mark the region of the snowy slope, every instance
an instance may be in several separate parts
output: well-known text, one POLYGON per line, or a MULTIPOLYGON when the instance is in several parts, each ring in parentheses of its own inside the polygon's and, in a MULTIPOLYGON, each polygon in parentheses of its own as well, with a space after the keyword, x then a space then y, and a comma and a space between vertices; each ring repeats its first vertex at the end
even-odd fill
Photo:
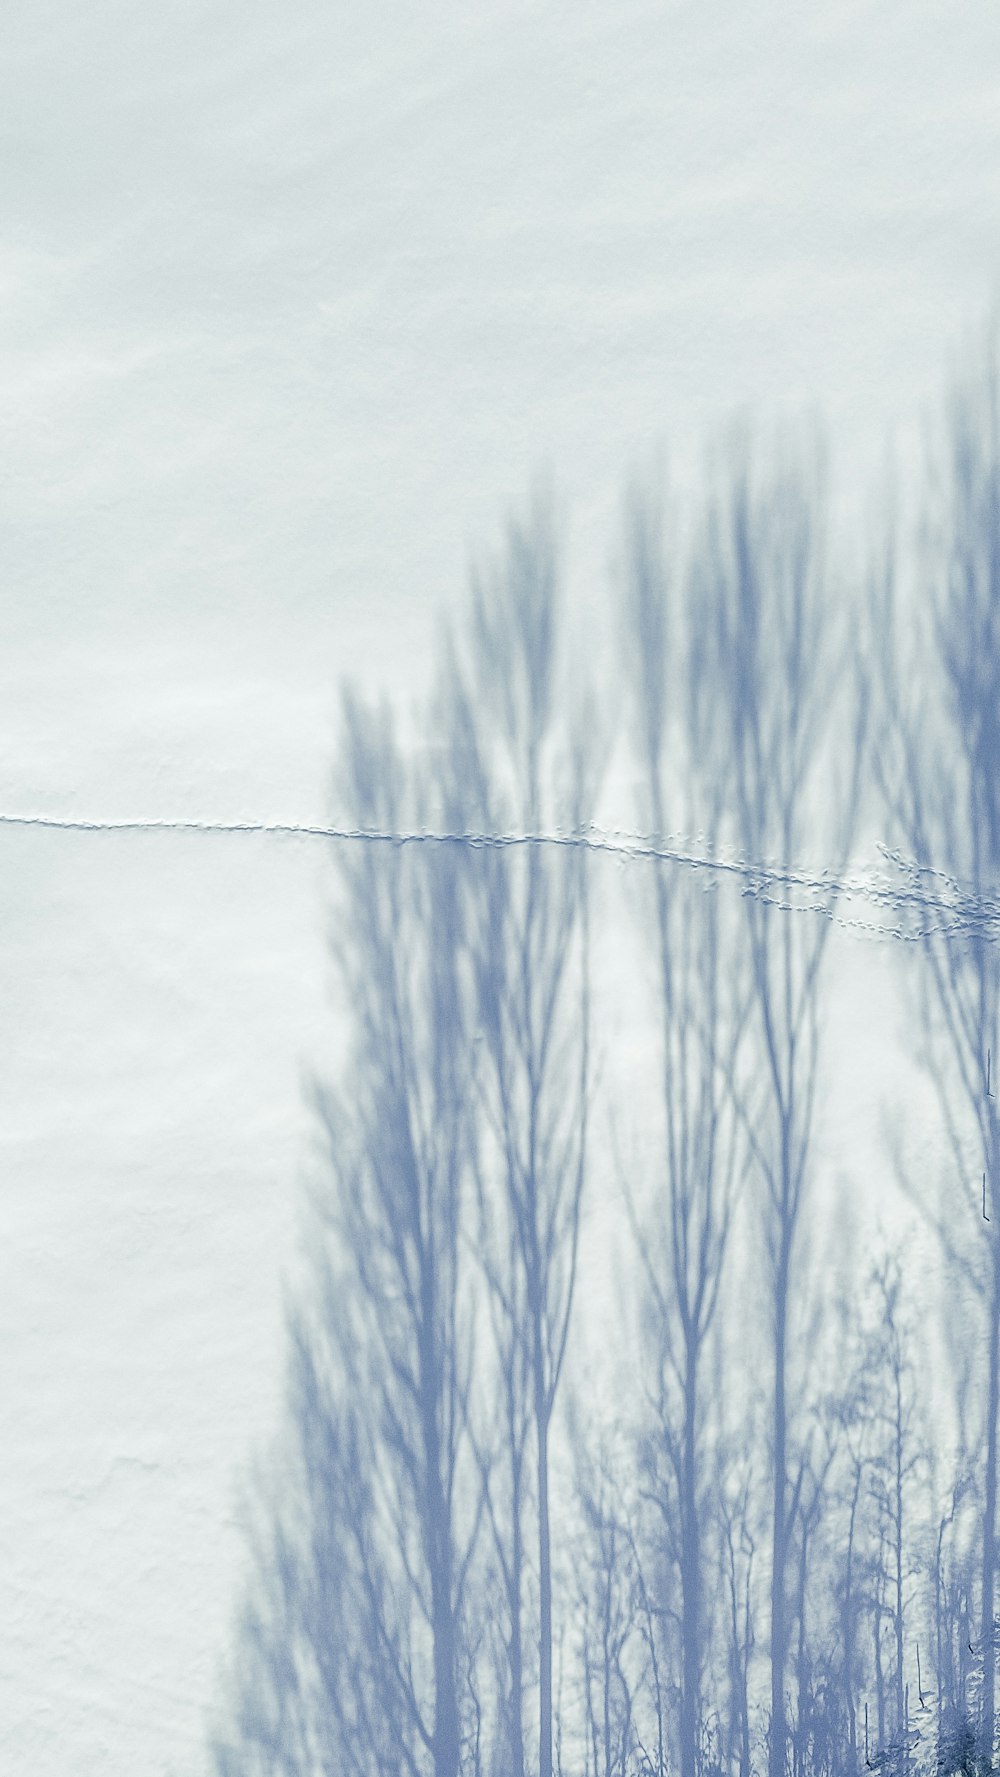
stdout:
MULTIPOLYGON (((404 692, 421 687, 437 607, 459 596, 469 559, 540 469, 552 468, 569 522, 571 572, 585 602, 607 577, 624 475, 665 444, 678 482, 696 482, 705 443, 734 410, 825 413, 847 511, 861 508, 890 436, 911 456, 954 351, 989 308, 1000 263, 1000 14, 986 5, 749 3, 406 6, 171 4, 163 7, 8 0, 0 75, 4 200, 0 236, 3 360, 0 639, 0 810, 163 815, 323 815, 336 681, 347 671, 404 692)), ((280 1377, 280 1279, 293 1260, 296 1187, 310 1150, 300 1076, 337 1046, 322 945, 323 857, 301 844, 146 837, 86 839, 9 830, 0 833, 0 1147, 3 1170, 0 1325, 6 1428, 0 1465, 0 1755, 9 1772, 195 1773, 241 1560, 231 1516, 242 1465, 271 1428, 280 1377)))

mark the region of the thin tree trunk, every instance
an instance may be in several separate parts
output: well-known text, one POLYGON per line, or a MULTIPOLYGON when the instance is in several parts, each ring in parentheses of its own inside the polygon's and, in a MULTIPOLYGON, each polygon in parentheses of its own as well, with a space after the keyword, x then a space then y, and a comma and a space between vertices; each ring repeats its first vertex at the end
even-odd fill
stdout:
POLYGON ((904 1714, 904 1632, 903 1609, 903 1412, 900 1374, 897 1366, 895 1380, 896 1402, 894 1491, 895 1495, 894 1555, 895 1575, 896 1699, 897 1731, 902 1735, 905 1729, 904 1714))
POLYGON ((457 1777, 460 1749, 455 1674, 455 1643, 453 1615, 451 1601, 445 1590, 446 1575, 435 1576, 432 1592, 435 1691, 434 1756, 435 1777, 457 1777))
POLYGON ((697 1344, 689 1338, 686 1357, 684 1414, 682 1536, 683 1540, 681 1565, 682 1597, 681 1777, 695 1777, 697 1767, 698 1701, 700 1616, 700 1557, 696 1491, 697 1344))
POLYGON ((807 1705, 806 1634, 806 1589, 808 1569, 808 1537, 806 1525, 803 1517, 798 1580, 798 1632, 796 1670, 797 1696, 797 1716, 794 1738, 794 1769, 797 1777, 802 1777, 806 1769, 807 1705))
POLYGON ((518 1467, 513 1493, 513 1515, 511 1569, 511 1596, 509 1600, 511 1627, 509 1654, 510 1664, 512 1719, 511 1726, 513 1771, 514 1777, 524 1777, 523 1666, 521 1593, 523 1562, 520 1471, 518 1467))
POLYGON ((786 1395, 786 1347, 788 1268, 787 1240, 783 1229, 775 1298, 775 1376, 773 1421, 774 1469, 771 1580, 771 1713, 769 1759, 769 1777, 785 1777, 785 1754, 786 1732, 784 1686, 787 1634, 785 1589, 786 1573, 786 1472, 787 1450, 786 1395))
POLYGON ((857 1747, 857 1730, 853 1680, 854 1655, 853 1578, 855 1527, 862 1472, 860 1462, 856 1469, 849 1524, 842 1624, 842 1639, 844 1663, 844 1687, 848 1713, 849 1733, 849 1744, 852 1761, 856 1761, 857 1747))
POLYGON ((543 1367, 540 1320, 536 1316, 534 1365, 537 1460, 539 1576, 539 1777, 552 1777, 552 1612, 548 1458, 548 1414, 543 1367))
MULTIPOLYGON (((457 1777, 460 1756, 454 1612, 452 1594, 451 1527, 441 1479, 441 1455, 437 1408, 437 1363, 432 1349, 425 1349, 422 1361, 422 1423, 427 1482, 427 1535, 430 1569, 434 1683, 433 1757, 435 1777, 457 1777)), ((430 1281, 425 1283, 425 1312, 430 1320, 433 1311, 430 1281)))
POLYGON ((994 1588, 996 1549, 997 1436, 1000 1349, 1000 1263, 994 1250, 990 1308, 984 1518, 982 1557, 982 1647, 983 1671, 981 1734, 981 1755, 990 1771, 993 1764, 995 1701, 994 1588))
POLYGON ((885 1688, 882 1658, 881 1630, 882 1624, 882 1575, 881 1570, 876 1579, 878 1589, 873 1616, 874 1640, 874 1657, 875 1667, 879 1749, 883 1750, 886 1736, 885 1721, 885 1688))
POLYGON ((937 1691, 936 1708, 937 1740, 940 1747, 942 1734, 944 1697, 943 1609, 942 1600, 942 1548, 945 1523, 942 1519, 938 1532, 935 1571, 935 1622, 937 1691))

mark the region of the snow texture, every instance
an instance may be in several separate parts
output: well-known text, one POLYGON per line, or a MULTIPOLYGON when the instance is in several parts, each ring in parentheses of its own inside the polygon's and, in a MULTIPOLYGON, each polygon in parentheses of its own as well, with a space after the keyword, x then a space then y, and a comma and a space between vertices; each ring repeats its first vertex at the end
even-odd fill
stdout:
MULTIPOLYGON (((654 4, 221 5, 9 0, 0 81, 4 174, 0 291, 5 369, 0 657, 0 811, 76 818, 325 822, 336 682, 347 672, 406 696, 424 689, 437 608, 459 598, 470 559, 541 470, 552 469, 567 521, 570 581, 593 618, 615 549, 623 478, 665 447, 678 486, 698 481, 705 447, 738 409, 774 418, 815 410, 829 425, 841 511, 859 514, 891 448, 912 463, 952 358, 989 308, 1000 258, 1000 12, 924 1, 654 4)), ((322 948, 323 853, 249 834, 223 848, 199 834, 3 829, 0 833, 3 1459, 0 1463, 2 1763, 9 1772, 195 1773, 206 1768, 204 1733, 243 1563, 233 1515, 241 1473, 274 1426, 282 1366, 281 1281, 294 1267, 297 1188, 313 1149, 300 1076, 336 1056, 338 1022, 322 948)), ((870 998, 875 1046, 894 1041, 887 993, 870 998)), ((875 1117, 870 1065, 854 1054, 850 1076, 875 1117)))

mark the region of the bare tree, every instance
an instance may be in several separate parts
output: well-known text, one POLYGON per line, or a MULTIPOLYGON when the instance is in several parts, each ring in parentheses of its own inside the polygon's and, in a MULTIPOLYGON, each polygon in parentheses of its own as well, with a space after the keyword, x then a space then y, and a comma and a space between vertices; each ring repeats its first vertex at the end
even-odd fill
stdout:
POLYGON ((900 1293, 901 1278, 898 1263, 887 1261, 877 1269, 874 1280, 879 1308, 880 1336, 874 1357, 882 1386, 872 1401, 878 1439, 870 1478, 882 1532, 880 1539, 889 1556, 889 1597, 883 1612, 893 1634, 894 1732, 906 1763, 906 1691, 905 1668, 907 1589, 915 1571, 912 1543, 906 1532, 911 1478, 925 1457, 915 1435, 915 1410, 912 1337, 901 1314, 900 1293))
POLYGON ((841 1506, 846 1508, 846 1526, 835 1533, 840 1557, 834 1562, 834 1581, 832 1591, 836 1609, 838 1659, 835 1664, 846 1728, 846 1758, 855 1766, 858 1758, 858 1699, 861 1689, 863 1668, 860 1639, 867 1573, 867 1484, 870 1461, 870 1422, 867 1353, 863 1351, 859 1361, 848 1375, 840 1400, 835 1407, 840 1422, 843 1478, 840 1495, 841 1506))
POLYGON ((764 1229, 769 1268, 773 1370, 770 1614, 771 1707, 769 1777, 785 1777, 789 1530, 789 1333, 801 1244, 817 1086, 823 965, 859 802, 864 731, 863 700, 837 731, 834 718, 847 715, 845 695, 848 661, 823 563, 819 477, 802 470, 778 472, 767 485, 754 482, 748 452, 737 456, 723 493, 710 508, 700 562, 699 597, 718 674, 717 721, 725 726, 729 830, 746 860, 769 860, 785 878, 787 906, 778 905, 769 880, 748 878, 745 902, 755 1029, 764 1104, 763 1117, 747 1116, 746 1125, 764 1198, 764 1229), (825 849, 829 885, 807 912, 791 910, 795 866, 819 844, 825 849))
POLYGON ((954 1178, 941 1214, 918 1192, 935 1221, 946 1253, 973 1288, 983 1320, 983 1498, 979 1614, 983 1671, 978 1755, 992 1767, 995 1741, 995 1577, 997 1554, 997 1426, 1000 1395, 1000 1213, 995 1204, 1000 1171, 1000 1124, 991 1068, 1000 1053, 1000 950, 995 937, 995 900, 1000 874, 1000 404, 996 358, 991 352, 983 370, 954 393, 950 415, 949 454, 939 524, 924 536, 916 607, 908 613, 907 634, 917 638, 917 656, 907 658, 897 622, 891 573, 881 614, 888 713, 879 758, 879 778, 898 841, 904 848, 906 928, 920 943, 927 1000, 926 1055, 935 1080, 953 1158, 954 1178))
MULTIPOLYGON (((293 1318, 293 1422, 299 1484, 284 1507, 273 1555, 284 1581, 278 1618, 296 1630, 272 1648, 286 1668, 284 1689, 298 1701, 297 1751, 282 1768, 304 1777, 316 1769, 457 1777, 471 1700, 464 1626, 466 1583, 475 1548, 480 1497, 467 1436, 474 1347, 468 1251, 462 1230, 471 1183, 474 1131, 461 965, 464 952, 460 868, 449 848, 403 846, 373 839, 336 852, 339 894, 331 940, 352 1028, 351 1058, 341 1088, 318 1084, 313 1094, 326 1144, 326 1161, 314 1194, 312 1257, 316 1288, 293 1318)), ((346 800, 359 827, 385 833, 427 821, 431 796, 419 773, 405 768, 388 723, 346 696, 342 758, 346 800)))
POLYGON ((475 1437, 491 1536, 494 1583, 502 1593, 505 1623, 501 1631, 494 1622, 498 1692, 495 1756, 498 1770, 509 1769, 513 1777, 522 1777, 525 1769, 525 1693, 528 1673, 525 1646, 528 1511, 532 1495, 529 1446, 531 1427, 530 1352, 524 1336, 524 1284, 515 1227, 508 1217, 500 1234, 490 1179, 477 1165, 478 1258, 490 1285, 487 1298, 495 1365, 496 1395, 481 1405, 488 1424, 475 1437))
MULTIPOLYGON (((732 1090, 743 1017, 739 962, 729 904, 680 867, 656 863, 647 907, 659 1030, 662 1107, 662 1157, 652 1203, 637 1231, 637 1251, 645 1269, 649 1301, 646 1322, 657 1367, 656 1428, 645 1450, 651 1485, 669 1496, 676 1510, 680 1593, 681 1692, 679 1745, 681 1777, 695 1777, 701 1736, 701 1679, 704 1654, 703 1537, 706 1417, 704 1357, 717 1310, 742 1150, 732 1090)), ((635 499, 630 513, 626 643, 642 782, 640 819, 662 843, 674 827, 698 828, 714 843, 724 787, 706 659, 697 627, 699 618, 680 589, 669 586, 659 514, 653 501, 635 499)))
MULTIPOLYGON (((550 1492, 550 1431, 567 1345, 575 1283, 591 1086, 586 853, 579 847, 546 847, 535 840, 543 826, 580 828, 589 812, 593 783, 593 751, 582 728, 568 732, 559 707, 560 603, 555 547, 549 514, 539 505, 527 525, 511 525, 504 561, 475 581, 469 645, 453 645, 449 675, 450 755, 468 805, 482 830, 525 834, 526 843, 472 853, 466 861, 484 1139, 482 1161, 490 1180, 483 1197, 492 1227, 485 1230, 486 1277, 494 1296, 508 1387, 526 1386, 534 1440, 534 1500, 537 1532, 539 1777, 552 1777, 552 1670, 553 1624, 550 1492)), ((515 1550, 528 1497, 522 1482, 510 1492, 510 1645, 521 1649, 515 1550)), ((507 1425, 516 1434, 522 1403, 507 1400, 507 1425)))

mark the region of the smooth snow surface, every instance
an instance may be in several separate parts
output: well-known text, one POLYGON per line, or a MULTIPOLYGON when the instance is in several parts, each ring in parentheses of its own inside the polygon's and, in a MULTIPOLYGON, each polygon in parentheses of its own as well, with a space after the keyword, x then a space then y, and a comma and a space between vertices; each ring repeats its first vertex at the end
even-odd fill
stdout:
MULTIPOLYGON (((1000 262, 1000 10, 985 4, 718 4, 239 5, 171 0, 164 6, 7 0, 0 57, 3 572, 0 606, 0 810, 320 819, 326 812, 336 684, 346 672, 405 695, 423 689, 438 609, 459 598, 473 552, 492 541, 538 471, 551 471, 566 519, 570 575, 588 610, 610 571, 624 478, 665 448, 676 486, 696 486, 706 445, 733 413, 825 416, 844 511, 862 511, 892 442, 909 462, 955 355, 989 310, 1000 262)), ((281 1284, 294 1259, 298 1183, 311 1155, 301 1076, 335 1054, 337 1021, 322 944, 323 850, 269 840, 0 833, 3 1454, 0 1458, 0 1764, 33 1777, 197 1773, 243 1559, 232 1516, 241 1472, 274 1425, 281 1373, 281 1284)))

